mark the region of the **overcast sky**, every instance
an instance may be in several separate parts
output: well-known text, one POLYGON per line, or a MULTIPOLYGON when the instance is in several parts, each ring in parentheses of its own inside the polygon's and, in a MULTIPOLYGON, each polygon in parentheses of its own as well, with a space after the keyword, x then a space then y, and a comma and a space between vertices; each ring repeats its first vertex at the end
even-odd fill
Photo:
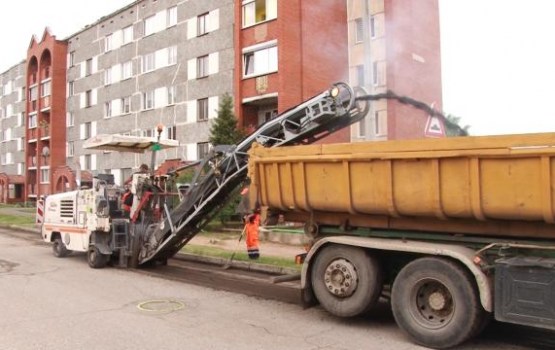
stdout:
MULTIPOLYGON (((530 132, 555 131, 555 105, 553 97, 555 90, 555 47, 553 39, 555 32, 555 22, 552 18, 555 11, 555 0, 529 0, 525 2, 518 0, 439 0, 440 4, 443 84, 443 108, 445 112, 462 118, 461 124, 471 126, 470 131, 472 135, 500 134, 530 132)), ((0 73, 5 71, 25 58, 26 50, 33 34, 41 37, 45 27, 49 26, 58 39, 63 39, 103 16, 133 2, 132 0, 27 0, 21 1, 3 1, 0 13, 0 28, 3 51, 0 57, 0 73)))

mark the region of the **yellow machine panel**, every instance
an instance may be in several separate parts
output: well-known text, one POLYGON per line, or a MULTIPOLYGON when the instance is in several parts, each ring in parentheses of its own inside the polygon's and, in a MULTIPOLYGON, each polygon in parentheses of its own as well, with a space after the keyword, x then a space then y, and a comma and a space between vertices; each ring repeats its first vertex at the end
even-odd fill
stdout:
POLYGON ((314 145, 276 148, 253 147, 250 152, 249 174, 261 205, 298 215, 304 212, 306 221, 316 215, 321 222, 337 224, 346 220, 351 224, 360 226, 483 234, 555 238, 554 190, 555 186, 555 133, 473 137, 314 145))

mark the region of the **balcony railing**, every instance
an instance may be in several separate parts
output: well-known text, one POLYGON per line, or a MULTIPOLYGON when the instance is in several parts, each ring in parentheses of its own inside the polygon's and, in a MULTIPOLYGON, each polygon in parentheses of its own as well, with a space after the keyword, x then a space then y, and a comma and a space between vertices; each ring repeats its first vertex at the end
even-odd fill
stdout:
POLYGON ((51 105, 51 100, 50 96, 46 96, 41 99, 42 103, 41 107, 41 111, 47 109, 49 109, 51 105))
POLYGON ((37 194, 37 185, 35 184, 30 184, 27 186, 27 190, 28 196, 36 196, 37 194))
POLYGON ((50 127, 47 125, 48 126, 44 126, 40 127, 40 130, 41 138, 45 138, 50 136, 50 127))
POLYGON ((32 140, 36 140, 38 137, 38 128, 34 127, 36 128, 29 129, 29 136, 28 138, 30 143, 31 141, 32 140))

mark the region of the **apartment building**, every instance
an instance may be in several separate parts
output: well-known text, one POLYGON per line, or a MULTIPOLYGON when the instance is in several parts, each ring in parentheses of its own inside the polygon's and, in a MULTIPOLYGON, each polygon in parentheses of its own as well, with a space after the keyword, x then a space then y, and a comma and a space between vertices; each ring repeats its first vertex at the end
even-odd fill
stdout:
MULTIPOLYGON (((442 99, 439 15, 438 0, 408 0, 404 1, 386 0, 347 0, 349 39, 349 62, 350 80, 353 85, 363 86, 369 93, 381 93, 390 90, 400 95, 405 95, 429 104, 441 111, 442 99)), ((370 113, 365 119, 351 128, 351 141, 384 140, 419 138, 425 137, 428 114, 392 100, 382 100, 372 104, 370 113)))
POLYGON ((25 96, 26 92, 25 87, 25 62, 20 62, 4 72, 0 74, 0 203, 10 203, 24 201, 24 179, 25 157, 24 153, 25 145, 25 96))
MULTIPOLYGON (((259 125, 280 113, 327 89, 334 81, 348 81, 348 69, 347 14, 344 0, 311 1, 293 0, 282 1, 274 0, 244 0, 235 2, 235 85, 235 106, 240 125, 249 128, 259 125)), ((349 141, 349 134, 346 130, 329 136, 325 142, 349 141)))

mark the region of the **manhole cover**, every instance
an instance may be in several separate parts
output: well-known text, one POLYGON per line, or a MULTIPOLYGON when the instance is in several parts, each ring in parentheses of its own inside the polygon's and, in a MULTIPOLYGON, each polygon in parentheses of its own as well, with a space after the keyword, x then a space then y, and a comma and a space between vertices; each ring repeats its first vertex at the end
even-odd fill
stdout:
POLYGON ((140 302, 137 306, 139 310, 151 313, 168 313, 180 310, 185 307, 184 303, 174 300, 166 300, 161 299, 157 300, 151 300, 140 302))

